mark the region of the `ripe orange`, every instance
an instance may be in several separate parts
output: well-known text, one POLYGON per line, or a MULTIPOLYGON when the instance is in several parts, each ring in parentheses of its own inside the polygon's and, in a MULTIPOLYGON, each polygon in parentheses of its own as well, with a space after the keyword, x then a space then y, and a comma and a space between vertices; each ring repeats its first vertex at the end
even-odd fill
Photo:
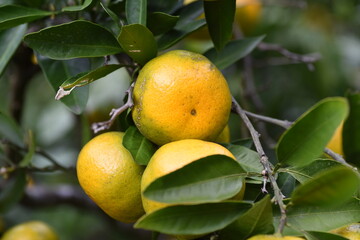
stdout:
POLYGON ((341 123, 341 124, 336 130, 334 134, 331 139, 327 145, 327 148, 331 149, 333 151, 338 154, 343 155, 342 138, 343 123, 341 123))
POLYGON ((182 139, 198 139, 214 141, 227 124, 231 108, 231 95, 227 82, 219 70, 205 57, 199 54, 181 50, 173 50, 153 59, 146 64, 140 72, 134 87, 134 105, 132 113, 133 119, 140 132, 148 139, 159 145, 182 139))
POLYGON ((51 227, 45 223, 40 221, 30 221, 15 226, 6 231, 2 237, 1 240, 57 240, 59 239, 57 235, 51 227))
POLYGON ((109 132, 97 136, 88 142, 82 149, 78 157, 77 168, 78 179, 81 186, 89 197, 105 212, 110 216, 115 219, 122 222, 134 222, 144 214, 141 199, 140 186, 141 178, 144 168, 136 163, 133 159, 131 154, 122 144, 124 133, 120 132, 109 132))
POLYGON ((249 240, 305 240, 302 238, 291 236, 286 236, 280 237, 273 235, 257 235, 255 236, 254 236, 248 239, 249 240))

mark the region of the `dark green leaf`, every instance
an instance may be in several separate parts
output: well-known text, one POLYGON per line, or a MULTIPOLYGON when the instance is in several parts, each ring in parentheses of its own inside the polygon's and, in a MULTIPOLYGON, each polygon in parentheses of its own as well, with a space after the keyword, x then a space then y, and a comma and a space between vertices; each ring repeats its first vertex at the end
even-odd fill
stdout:
POLYGON ((285 172, 279 172, 277 176, 277 182, 280 189, 283 195, 288 196, 290 196, 296 186, 296 179, 291 175, 285 172))
POLYGON ((65 7, 61 10, 64 11, 80 11, 85 9, 90 6, 93 1, 94 0, 84 0, 83 4, 81 5, 75 6, 71 6, 65 7))
POLYGON ((326 206, 333 206, 340 205, 349 200, 355 193, 358 189, 360 185, 360 179, 359 174, 350 168, 343 166, 337 166, 325 171, 321 172, 295 189, 291 197, 291 202, 295 205, 303 205, 326 206))
MULTIPOLYGON (((89 62, 85 59, 77 59, 64 61, 60 61, 52 60, 42 56, 37 55, 38 62, 46 78, 50 83, 54 90, 57 91, 63 82, 68 79, 72 76, 89 70, 89 62)), ((86 86, 81 88, 77 88, 69 95, 62 98, 61 101, 72 111, 77 114, 80 114, 85 108, 87 102, 88 96, 88 87, 86 86)))
POLYGON ((348 240, 348 238, 343 237, 339 235, 334 234, 326 232, 310 231, 309 232, 305 232, 305 236, 307 240, 348 240))
POLYGON ((250 138, 243 138, 245 139, 240 139, 232 141, 229 145, 228 143, 229 147, 231 145, 240 145, 245 147, 250 148, 253 146, 253 140, 250 138))
POLYGON ((230 224, 251 207, 251 204, 240 202, 221 202, 217 203, 210 203, 194 205, 188 205, 172 206, 161 209, 146 215, 139 219, 134 228, 141 228, 160 232, 168 234, 179 234, 183 235, 194 234, 200 234, 209 233, 223 228, 230 224))
POLYGON ((315 161, 310 164, 303 167, 299 167, 297 168, 295 167, 283 169, 279 169, 279 171, 287 172, 288 173, 292 175, 295 179, 301 183, 303 183, 308 180, 312 179, 315 174, 319 172, 330 168, 338 165, 341 164, 333 160, 327 159, 320 159, 315 161))
POLYGON ((152 11, 154 12, 159 11, 168 13, 172 13, 173 12, 182 5, 182 1, 176 0, 148 0, 148 5, 151 10, 152 11))
POLYGON ((121 52, 121 48, 115 37, 106 29, 96 24, 86 21, 78 20, 72 22, 46 28, 34 33, 29 34, 25 36, 24 41, 32 48, 43 55, 53 59, 66 59, 88 57, 97 57, 115 54, 121 52))
POLYGON ((23 37, 26 32, 27 28, 27 24, 24 24, 17 27, 6 30, 0 32, 0 75, 1 75, 5 68, 7 64, 18 47, 21 42, 23 37))
POLYGON ((228 156, 222 155, 214 155, 202 158, 187 165, 182 168, 168 174, 157 179, 148 186, 143 193, 145 197, 155 201, 167 203, 179 204, 180 203, 194 203, 215 202, 231 198, 239 192, 243 186, 244 182, 244 176, 240 173, 244 173, 244 171, 238 163, 228 156))
POLYGON ((172 29, 176 24, 179 19, 179 16, 174 16, 164 13, 160 12, 156 12, 150 14, 147 19, 147 26, 149 29, 155 36, 166 32, 172 29))
POLYGON ((347 96, 350 108, 350 112, 348 117, 344 124, 343 131, 343 149, 345 156, 346 160, 351 163, 360 168, 360 120, 359 122, 360 116, 360 93, 358 92, 356 93, 348 93, 347 96))
MULTIPOLYGON (((295 226, 298 231, 292 228, 285 228, 284 235, 291 235, 302 234, 299 230, 312 231, 329 231, 343 226, 352 223, 360 221, 360 204, 359 200, 353 199, 352 200, 343 205, 334 207, 320 207, 298 206, 292 206, 287 208, 287 223, 291 226, 295 226)), ((278 210, 274 212, 274 226, 277 227, 279 223, 279 212, 278 210)))
POLYGON ((101 2, 100 3, 101 6, 105 11, 112 19, 116 24, 117 25, 120 30, 122 26, 119 18, 112 10, 107 7, 101 2))
POLYGON ((236 7, 236 0, 229 0, 225 1, 203 1, 204 5, 205 16, 208 27, 209 33, 216 49, 221 51, 225 45, 229 42, 232 36, 232 32, 235 13, 236 7), (221 14, 219 11, 221 8, 221 14))
POLYGON ((130 24, 140 24, 145 26, 146 25, 147 11, 147 0, 130 0, 132 1, 127 1, 125 2, 126 10, 126 17, 129 25, 130 24))
POLYGON ((152 58, 156 57, 157 53, 157 45, 154 37, 150 30, 144 26, 139 24, 134 24, 128 25, 122 27, 118 40, 121 46, 128 55, 136 62, 143 65, 152 58))
POLYGON ((348 106, 345 98, 335 97, 333 98, 328 98, 321 101, 300 117, 281 137, 278 143, 276 151, 278 159, 281 164, 286 164, 299 167, 309 164, 322 154, 324 148, 330 140, 336 129, 348 114, 348 106))
POLYGON ((126 131, 123 140, 123 144, 129 151, 132 155, 136 163, 140 165, 147 165, 150 159, 154 153, 155 153, 156 149, 155 145, 143 136, 138 130, 135 126, 130 126, 126 131))
POLYGON ((26 176, 25 171, 17 171, 17 173, 15 174, 9 179, 5 182, 5 188, 3 188, 0 194, 0 213, 4 213, 10 210, 12 206, 16 204, 20 200, 23 195, 26 185, 26 176))
POLYGON ((31 22, 33 21, 50 15, 54 13, 50 12, 44 11, 41 10, 14 5, 6 5, 0 7, 0 30, 1 30, 14 27, 20 25, 24 23, 31 22))
POLYGON ((263 168, 260 162, 260 158, 258 153, 246 147, 238 145, 230 145, 229 147, 228 145, 228 150, 235 156, 237 160, 245 171, 248 172, 252 172, 261 174, 263 168))
POLYGON ((58 100, 65 96, 70 94, 72 90, 76 88, 77 87, 81 87, 89 84, 104 77, 118 69, 122 67, 122 65, 116 64, 112 64, 110 65, 106 65, 89 72, 79 74, 66 80, 60 87, 55 97, 58 100))
POLYGON ((237 61, 241 59, 247 55, 254 50, 257 45, 261 42, 264 36, 259 36, 261 37, 246 38, 229 42, 220 52, 213 48, 207 51, 204 55, 211 61, 220 69, 224 69, 228 67, 237 61))
POLYGON ((220 238, 228 240, 243 240, 247 239, 252 236, 258 234, 263 234, 272 233, 274 230, 273 222, 272 207, 269 194, 260 201, 254 204, 252 208, 242 215, 234 222, 224 229, 225 230, 220 231, 220 238))
POLYGON ((15 145, 21 147, 24 145, 22 138, 23 138, 23 134, 22 131, 16 122, 11 118, 0 111, 0 138, 3 138, 15 145))

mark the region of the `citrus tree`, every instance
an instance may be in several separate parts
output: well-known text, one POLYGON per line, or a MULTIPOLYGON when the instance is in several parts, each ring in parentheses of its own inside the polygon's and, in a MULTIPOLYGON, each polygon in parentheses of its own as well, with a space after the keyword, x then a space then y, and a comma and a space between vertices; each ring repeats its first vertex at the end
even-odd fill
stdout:
POLYGON ((69 239, 292 239, 325 240, 359 239, 360 205, 359 201, 360 131, 359 54, 358 3, 354 1, 273 1, 206 0, 194 1, 168 0, 110 0, 106 1, 2 0, 0 6, 0 171, 0 232, 5 239, 36 239, 40 231, 47 231, 50 239, 69 239))

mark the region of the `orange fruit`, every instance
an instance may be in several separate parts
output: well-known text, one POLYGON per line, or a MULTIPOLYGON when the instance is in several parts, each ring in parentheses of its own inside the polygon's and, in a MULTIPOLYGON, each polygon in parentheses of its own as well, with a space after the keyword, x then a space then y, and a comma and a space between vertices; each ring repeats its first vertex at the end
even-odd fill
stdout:
POLYGON ((257 235, 255 236, 254 236, 248 239, 249 240, 305 240, 302 238, 291 236, 286 236, 280 237, 273 235, 257 235))
POLYGON ((85 192, 103 211, 116 220, 127 223, 134 222, 144 214, 141 199, 140 186, 141 178, 144 168, 136 163, 130 153, 122 144, 124 133, 120 132, 108 132, 97 136, 88 142, 82 149, 78 157, 77 166, 77 172, 79 183, 85 192))
POLYGON ((40 221, 30 221, 15 226, 6 231, 2 237, 1 240, 57 240, 59 239, 57 235, 51 227, 45 223, 40 221))
POLYGON ((147 138, 156 144, 161 145, 174 141, 184 139, 200 139, 210 141, 214 141, 224 128, 228 121, 231 108, 231 94, 227 83, 221 72, 204 56, 184 50, 173 50, 153 59, 146 64, 140 72, 135 84, 133 93, 134 103, 132 114, 133 119, 140 132, 147 138))
POLYGON ((327 149, 328 148, 338 154, 343 155, 342 138, 343 123, 341 123, 341 124, 336 130, 334 134, 331 139, 327 145, 327 149))

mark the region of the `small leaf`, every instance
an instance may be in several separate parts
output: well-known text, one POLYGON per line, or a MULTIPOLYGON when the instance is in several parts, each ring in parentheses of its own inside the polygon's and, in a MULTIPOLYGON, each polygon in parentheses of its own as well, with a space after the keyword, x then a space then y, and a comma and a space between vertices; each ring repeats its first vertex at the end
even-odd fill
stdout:
POLYGON ((22 41, 22 39, 27 30, 27 26, 28 25, 24 24, 23 25, 0 32, 0 77, 7 64, 18 47, 22 41))
POLYGON ((38 19, 39 19, 50 15, 54 13, 31 8, 23 7, 24 6, 12 5, 6 5, 0 7, 0 30, 11 28, 25 23, 31 22, 38 19))
POLYGON ((346 160, 350 163, 354 164, 356 167, 360 168, 360 120, 359 122, 360 116, 360 92, 354 93, 349 92, 346 97, 349 103, 350 108, 350 112, 348 117, 344 124, 343 131, 343 149, 345 156, 346 160))
POLYGON ((204 1, 204 6, 205 16, 211 38, 214 44, 214 45, 217 50, 222 50, 223 48, 228 42, 231 38, 236 7, 236 0, 229 0, 225 1, 204 1), (221 14, 219 14, 219 9, 221 9, 221 14))
POLYGON ((74 58, 97 57, 115 54, 121 52, 121 48, 113 34, 101 26, 87 21, 79 20, 46 28, 34 33, 26 35, 24 39, 25 43, 42 55, 49 57, 49 58, 61 60, 74 58))
POLYGON ((68 6, 63 8, 62 11, 66 12, 67 11, 81 11, 85 9, 90 6, 93 1, 94 0, 84 0, 83 4, 82 5, 74 6, 68 6))
POLYGON ((296 188, 292 194, 291 198, 291 202, 295 205, 300 205, 331 206, 335 206, 340 205, 349 200, 353 196, 360 186, 360 178, 358 173, 347 167, 341 166, 337 166, 325 171, 323 171, 318 174, 314 176, 314 178, 308 181, 296 188))
POLYGON ((0 194, 0 213, 5 213, 10 210, 12 206, 14 206, 21 198, 22 197, 25 190, 26 184, 26 175, 25 171, 20 170, 9 179, 5 182, 6 186, 7 187, 3 188, 0 194))
POLYGON ((217 51, 215 47, 207 51, 204 55, 220 69, 224 69, 228 67, 244 57, 254 50, 258 44, 262 41, 265 36, 261 36, 257 37, 251 38, 246 38, 229 42, 221 51, 217 51))
POLYGON ((23 138, 23 134, 21 129, 15 121, 10 117, 6 115, 2 112, 0 110, 0 138, 3 138, 11 142, 11 143, 17 145, 15 146, 23 147, 24 145, 22 138, 23 138))
POLYGON ((228 150, 234 155, 239 163, 246 172, 252 172, 261 174, 263 167, 260 162, 260 158, 258 153, 246 147, 238 145, 233 145, 233 144, 228 146, 228 150))
MULTIPOLYGON (((352 223, 360 221, 360 201, 356 199, 353 199, 340 206, 326 207, 292 206, 287 208, 287 223, 291 226, 296 226, 296 230, 292 228, 285 228, 283 234, 286 235, 292 235, 303 234, 299 231, 329 231, 343 226, 352 223)), ((274 226, 277 227, 279 223, 280 216, 278 211, 274 211, 274 226)))
POLYGON ((118 40, 121 46, 124 50, 133 60, 141 65, 143 65, 152 58, 156 57, 157 53, 157 47, 155 39, 153 35, 149 29, 142 25, 138 24, 134 24, 128 25, 122 27, 118 40))
POLYGON ((330 140, 337 127, 344 120, 348 113, 348 106, 345 98, 335 97, 333 98, 328 98, 321 101, 300 117, 281 137, 278 143, 276 151, 278 159, 281 164, 286 164, 299 167, 304 166, 312 162, 321 155, 326 145, 330 140))
POLYGON ((179 16, 173 16, 165 13, 159 12, 154 12, 149 15, 147 21, 147 26, 149 29, 155 36, 166 32, 172 29, 176 24, 179 19, 179 16))
POLYGON ((129 24, 140 24, 145 26, 146 25, 147 9, 147 0, 130 0, 132 1, 127 1, 125 2, 126 16, 128 23, 129 24))
MULTIPOLYGON (((54 90, 57 91, 62 83, 73 75, 75 75, 85 71, 88 71, 90 67, 86 59, 78 59, 63 61, 58 61, 47 58, 40 55, 37 55, 38 62, 46 78, 50 83, 54 90)), ((87 102, 88 96, 88 87, 86 86, 84 87, 75 89, 72 94, 61 98, 61 102, 62 102, 72 111, 77 114, 80 114, 85 108, 87 102)))
POLYGON ((224 155, 214 155, 202 158, 187 165, 182 168, 168 174, 157 179, 148 186, 143 193, 145 197, 155 201, 167 203, 179 204, 180 203, 194 203, 215 202, 231 198, 239 192, 243 186, 244 182, 244 176, 240 173, 244 173, 244 171, 237 162, 233 159, 224 155))
POLYGON ((123 144, 129 151, 132 155, 136 163, 140 165, 147 165, 153 154, 155 153, 156 149, 155 145, 147 139, 140 133, 136 127, 132 126, 130 126, 126 131, 123 140, 123 144))
POLYGON ((251 204, 240 202, 232 202, 228 202, 208 203, 204 204, 171 206, 155 211, 140 218, 135 225, 135 228, 141 228, 154 231, 157 231, 168 234, 184 235, 193 234, 203 234, 212 232, 221 229, 225 227, 235 220, 242 214, 250 208, 251 204))
POLYGON ((295 167, 283 169, 281 168, 277 171, 282 172, 286 172, 292 175, 295 179, 301 183, 303 183, 313 178, 313 174, 314 175, 319 172, 330 168, 336 166, 338 166, 340 163, 333 160, 325 159, 320 159, 315 161, 310 164, 303 167, 295 167))
POLYGON ((312 231, 308 231, 310 232, 305 232, 305 236, 307 240, 348 240, 348 238, 343 237, 339 235, 334 234, 326 232, 312 231))
POLYGON ((77 87, 81 87, 89 84, 104 77, 118 69, 122 67, 122 65, 114 64, 110 64, 112 65, 106 65, 89 72, 81 73, 71 78, 66 80, 60 87, 55 97, 58 100, 65 96, 70 94, 72 90, 76 88, 77 87))
POLYGON ((263 234, 272 233, 274 230, 273 222, 272 207, 269 194, 265 196, 263 199, 253 205, 247 212, 242 215, 234 222, 220 232, 220 238, 228 240, 243 240, 247 239, 252 236, 258 234, 263 234))

